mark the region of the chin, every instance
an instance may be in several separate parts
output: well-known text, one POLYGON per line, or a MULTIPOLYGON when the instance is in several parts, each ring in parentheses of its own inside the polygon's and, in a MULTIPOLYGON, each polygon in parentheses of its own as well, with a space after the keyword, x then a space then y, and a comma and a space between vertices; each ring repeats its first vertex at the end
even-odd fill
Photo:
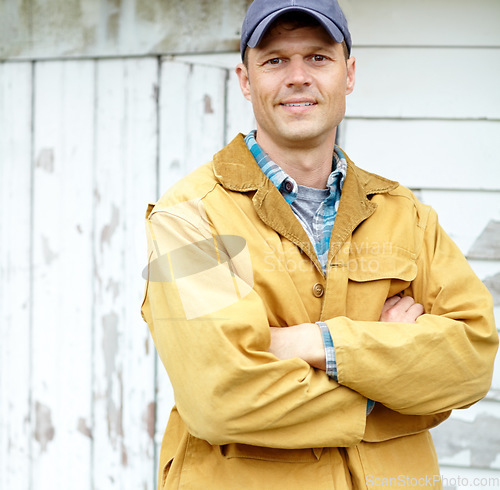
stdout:
POLYGON ((325 132, 327 131, 322 131, 312 130, 308 128, 298 128, 294 130, 291 128, 287 128, 287 130, 282 133, 283 138, 292 141, 296 143, 300 142, 313 141, 319 141, 324 140, 325 137, 333 131, 325 132))

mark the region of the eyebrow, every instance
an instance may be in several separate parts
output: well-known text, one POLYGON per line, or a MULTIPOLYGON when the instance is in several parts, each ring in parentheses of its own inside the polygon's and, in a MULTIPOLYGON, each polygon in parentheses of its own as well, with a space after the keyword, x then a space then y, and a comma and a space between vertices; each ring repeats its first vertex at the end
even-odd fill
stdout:
MULTIPOLYGON (((307 47, 306 51, 314 52, 326 50, 329 50, 329 48, 334 46, 334 42, 330 45, 312 45, 307 47)), ((262 50, 259 56, 265 57, 272 56, 276 55, 276 57, 279 57, 282 50, 277 49, 275 48, 271 48, 273 49, 266 50, 266 49, 262 50)))

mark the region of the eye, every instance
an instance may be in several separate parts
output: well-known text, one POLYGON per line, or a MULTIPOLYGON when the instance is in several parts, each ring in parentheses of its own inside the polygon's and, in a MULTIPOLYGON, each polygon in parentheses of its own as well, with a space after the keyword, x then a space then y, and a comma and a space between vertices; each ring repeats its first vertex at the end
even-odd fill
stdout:
POLYGON ((274 58, 269 60, 265 63, 272 65, 277 65, 281 63, 282 61, 282 59, 278 58, 274 58))
POLYGON ((327 59, 326 56, 320 55, 313 55, 312 58, 313 61, 316 62, 322 62, 326 60, 327 59))

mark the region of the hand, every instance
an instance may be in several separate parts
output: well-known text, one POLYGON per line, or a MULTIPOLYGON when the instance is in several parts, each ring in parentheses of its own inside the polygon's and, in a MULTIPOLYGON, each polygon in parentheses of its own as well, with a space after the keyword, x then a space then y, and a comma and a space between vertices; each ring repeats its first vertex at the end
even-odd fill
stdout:
POLYGON ((317 324, 307 323, 297 325, 288 327, 271 327, 271 343, 269 351, 277 357, 282 360, 298 357, 304 360, 310 365, 319 369, 326 370, 325 354, 321 332, 317 324))
POLYGON ((415 302, 413 298, 409 296, 399 297, 401 296, 394 296, 387 299, 383 307, 379 321, 388 322, 416 323, 417 318, 423 314, 424 314, 424 307, 420 304, 415 302))

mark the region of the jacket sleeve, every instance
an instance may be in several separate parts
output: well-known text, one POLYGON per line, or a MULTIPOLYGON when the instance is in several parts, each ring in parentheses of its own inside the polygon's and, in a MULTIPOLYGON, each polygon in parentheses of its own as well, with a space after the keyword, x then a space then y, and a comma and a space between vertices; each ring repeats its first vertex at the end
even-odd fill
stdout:
POLYGON ((458 248, 438 224, 436 213, 431 209, 427 222, 420 251, 417 257, 417 275, 408 293, 424 306, 425 314, 418 318, 416 324, 376 322, 357 322, 342 317, 327 321, 335 346, 339 383, 383 404, 393 410, 404 414, 421 415, 443 412, 451 409, 467 407, 485 396, 491 384, 494 360, 498 344, 498 335, 494 324, 492 298, 484 285, 477 277, 458 248))
POLYGON ((366 420, 366 398, 350 388, 340 385, 298 358, 282 361, 268 352, 270 341, 270 330, 263 302, 252 286, 251 260, 243 242, 230 243, 230 238, 217 236, 210 223, 197 212, 166 208, 153 211, 146 220, 149 255, 148 278, 142 313, 150 328, 157 350, 170 378, 178 411, 191 434, 214 445, 236 442, 253 445, 284 448, 303 448, 352 445, 360 441, 364 432, 366 420))

